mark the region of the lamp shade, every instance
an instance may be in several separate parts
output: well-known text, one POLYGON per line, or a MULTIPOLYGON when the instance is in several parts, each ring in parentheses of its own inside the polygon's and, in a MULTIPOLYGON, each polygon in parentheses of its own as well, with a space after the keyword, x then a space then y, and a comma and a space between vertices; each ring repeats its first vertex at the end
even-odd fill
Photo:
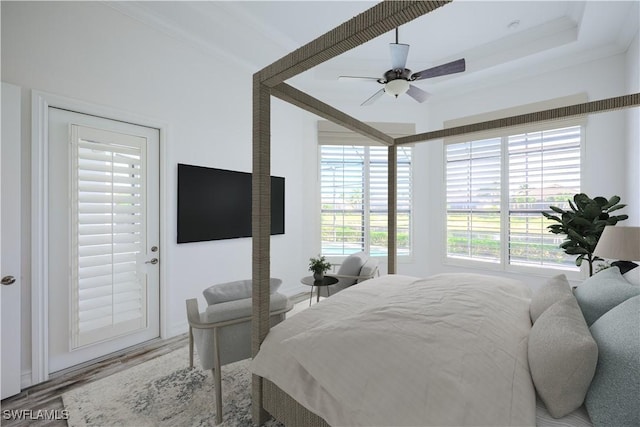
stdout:
POLYGON ((636 261, 640 260, 640 227, 612 226, 606 226, 601 236, 593 254, 602 258, 629 261, 636 261))

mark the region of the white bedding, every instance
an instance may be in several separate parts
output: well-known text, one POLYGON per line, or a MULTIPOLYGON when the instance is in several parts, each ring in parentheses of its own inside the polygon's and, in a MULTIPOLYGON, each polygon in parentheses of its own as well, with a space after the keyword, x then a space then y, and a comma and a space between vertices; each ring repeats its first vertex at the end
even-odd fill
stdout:
POLYGON ((334 426, 507 425, 536 425, 536 398, 527 363, 527 339, 531 324, 529 316, 530 290, 521 282, 496 277, 470 274, 445 274, 423 279, 405 276, 385 276, 367 281, 347 289, 281 323, 272 329, 252 364, 253 372, 272 381, 304 406, 334 426))

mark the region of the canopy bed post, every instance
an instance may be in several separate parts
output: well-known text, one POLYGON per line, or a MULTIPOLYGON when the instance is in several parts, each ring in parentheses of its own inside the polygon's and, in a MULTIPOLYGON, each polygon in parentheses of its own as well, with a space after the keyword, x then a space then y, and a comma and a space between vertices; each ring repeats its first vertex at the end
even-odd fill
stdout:
MULTIPOLYGON (((269 317, 270 301, 270 226, 271 222, 270 147, 270 97, 269 88, 263 85, 256 73, 253 84, 253 163, 252 186, 252 323, 252 358, 258 353, 260 346, 270 329, 269 317)), ((252 416, 255 424, 260 425, 266 421, 268 416, 262 405, 255 402, 262 402, 263 390, 263 382, 261 377, 253 374, 252 381, 252 416)))
POLYGON ((397 147, 395 144, 388 147, 388 274, 396 274, 397 254, 397 147))

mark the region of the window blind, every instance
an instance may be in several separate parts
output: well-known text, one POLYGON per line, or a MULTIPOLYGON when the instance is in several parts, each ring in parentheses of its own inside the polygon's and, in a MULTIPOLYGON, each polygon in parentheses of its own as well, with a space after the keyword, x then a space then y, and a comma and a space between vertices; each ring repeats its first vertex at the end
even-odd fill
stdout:
POLYGON ((514 134, 488 139, 449 144, 445 145, 446 167, 447 232, 447 257, 516 265, 532 265, 571 268, 573 261, 558 247, 563 238, 548 232, 549 221, 541 215, 542 211, 550 212, 549 205, 567 207, 567 200, 580 191, 580 175, 582 126, 568 126, 559 128, 514 134))
POLYGON ((446 145, 446 195, 447 217, 447 256, 495 262, 500 262, 501 220, 500 216, 501 190, 501 140, 497 138, 446 145))
POLYGON ((145 244, 145 189, 144 138, 135 137, 126 145, 97 141, 106 139, 103 131, 72 125, 72 178, 73 196, 71 217, 73 234, 72 255, 72 276, 73 348, 100 341, 146 326, 146 278, 138 273, 139 257, 145 244))

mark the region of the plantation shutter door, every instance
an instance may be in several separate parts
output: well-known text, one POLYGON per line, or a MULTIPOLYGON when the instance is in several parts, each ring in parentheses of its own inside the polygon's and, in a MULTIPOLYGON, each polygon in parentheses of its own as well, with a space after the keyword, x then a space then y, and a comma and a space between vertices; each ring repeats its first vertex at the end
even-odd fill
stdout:
POLYGON ((567 201, 580 191, 581 126, 571 126, 556 129, 518 134, 508 137, 509 189, 509 263, 514 264, 556 266, 572 266, 574 262, 573 257, 568 256, 558 247, 563 238, 548 232, 546 227, 552 222, 541 215, 542 211, 552 213, 548 206, 553 205, 566 209, 568 205, 567 201))
POLYGON ((146 138, 133 136, 71 124, 72 164, 72 199, 71 203, 72 241, 71 246, 72 348, 76 348, 147 328, 147 290, 146 275, 140 273, 141 255, 146 244, 146 202, 145 198, 146 154, 146 138))
POLYGON ((447 256, 493 262, 500 262, 501 210, 501 138, 493 138, 484 140, 450 144, 446 145, 446 195, 447 217, 447 256))
POLYGON ((323 255, 346 255, 360 251, 364 249, 364 202, 365 158, 364 147, 348 146, 321 146, 321 238, 323 255))

